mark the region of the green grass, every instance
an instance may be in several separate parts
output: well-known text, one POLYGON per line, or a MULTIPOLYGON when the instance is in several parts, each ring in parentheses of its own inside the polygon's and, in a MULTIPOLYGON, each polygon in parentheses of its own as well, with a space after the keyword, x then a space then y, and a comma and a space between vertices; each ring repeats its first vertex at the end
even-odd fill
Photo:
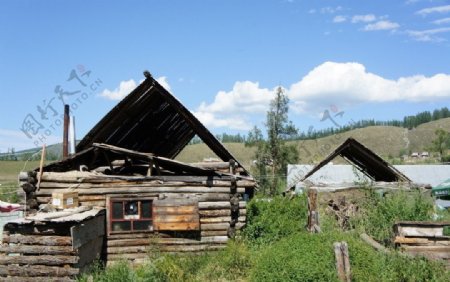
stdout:
POLYGON ((0 161, 0 200, 12 203, 17 203, 19 200, 19 195, 17 194, 18 188, 18 176, 21 170, 27 171, 34 169, 39 165, 39 161, 32 161, 28 162, 20 161, 0 161))
MULTIPOLYGON (((349 247, 352 281, 450 281, 450 274, 440 262, 429 261, 424 258, 412 258, 401 255, 394 250, 389 254, 377 252, 358 237, 362 229, 372 236, 376 234, 368 226, 379 224, 384 228, 391 225, 393 218, 417 220, 424 219, 432 210, 427 200, 418 194, 407 194, 400 192, 387 198, 374 199, 375 195, 368 195, 367 199, 375 202, 370 213, 363 214, 372 218, 375 222, 356 221, 354 230, 343 232, 336 226, 334 218, 322 213, 321 218, 322 233, 312 234, 305 230, 306 216, 306 198, 302 196, 291 199, 276 197, 271 199, 255 198, 248 205, 248 226, 235 240, 231 240, 224 250, 212 253, 179 255, 149 255, 148 260, 145 264, 135 267, 130 266, 125 261, 103 270, 95 265, 92 272, 79 277, 80 281, 256 281, 337 281, 333 243, 345 241, 349 247)), ((379 236, 389 237, 393 234, 380 232, 379 236)), ((364 206, 367 210, 370 206, 364 206)))

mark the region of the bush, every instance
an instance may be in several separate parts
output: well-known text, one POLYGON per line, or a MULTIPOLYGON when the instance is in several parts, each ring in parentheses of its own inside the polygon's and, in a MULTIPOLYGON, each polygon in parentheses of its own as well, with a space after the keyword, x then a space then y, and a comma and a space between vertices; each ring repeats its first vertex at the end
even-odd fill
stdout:
POLYGON ((367 195, 365 200, 362 204, 362 212, 360 216, 354 219, 352 223, 361 230, 369 234, 379 241, 383 242, 387 245, 391 244, 391 240, 394 236, 393 231, 393 224, 397 221, 403 220, 408 221, 413 221, 430 220, 433 212, 433 206, 431 198, 426 198, 419 190, 407 192, 402 190, 382 195, 376 192, 372 189, 368 189, 367 195))
POLYGON ((272 198, 265 198, 255 197, 247 206, 247 225, 243 232, 244 239, 254 245, 258 245, 267 244, 278 240, 291 234, 304 230, 307 220, 307 203, 305 194, 291 199, 279 196, 272 198))
POLYGON ((256 257, 255 265, 250 271, 250 281, 337 281, 333 243, 341 241, 347 242, 349 247, 352 281, 449 281, 450 277, 441 263, 431 262, 423 258, 408 258, 395 253, 387 255, 377 252, 359 239, 356 233, 344 233, 332 232, 318 234, 300 233, 294 234, 275 243, 263 251, 256 257))

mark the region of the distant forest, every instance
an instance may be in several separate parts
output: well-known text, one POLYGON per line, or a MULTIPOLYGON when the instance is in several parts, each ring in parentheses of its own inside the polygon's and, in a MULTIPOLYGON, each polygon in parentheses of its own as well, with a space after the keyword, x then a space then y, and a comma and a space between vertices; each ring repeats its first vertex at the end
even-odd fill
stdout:
MULTIPOLYGON (((371 126, 393 126, 411 129, 428 122, 450 117, 450 110, 446 107, 434 110, 433 112, 427 111, 420 112, 415 115, 406 116, 401 120, 397 120, 379 121, 371 119, 367 120, 362 120, 338 127, 332 127, 320 130, 309 130, 306 132, 300 132, 298 136, 293 140, 304 140, 320 138, 349 131, 354 129, 363 128, 371 126)), ((216 135, 217 139, 224 143, 244 143, 246 140, 246 136, 239 134, 231 134, 224 133, 216 135)), ((195 144, 202 143, 202 141, 197 135, 191 140, 190 144, 195 144)))

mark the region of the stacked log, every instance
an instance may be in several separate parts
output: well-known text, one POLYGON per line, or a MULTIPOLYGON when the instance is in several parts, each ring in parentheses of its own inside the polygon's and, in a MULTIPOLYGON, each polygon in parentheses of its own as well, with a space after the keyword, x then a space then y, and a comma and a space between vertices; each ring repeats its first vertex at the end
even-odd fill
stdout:
POLYGON ((107 240, 106 255, 109 264, 122 258, 138 262, 146 258, 153 251, 173 253, 194 252, 201 252, 221 249, 225 247, 229 237, 244 226, 246 219, 246 203, 243 196, 247 189, 254 189, 255 181, 238 179, 232 176, 225 177, 211 176, 157 176, 145 177, 123 176, 108 176, 97 173, 73 171, 63 173, 49 172, 44 172, 40 184, 40 190, 33 192, 38 204, 50 203, 52 192, 63 191, 78 192, 78 199, 81 206, 93 206, 108 207, 107 199, 111 197, 132 198, 152 198, 156 199, 169 198, 194 199, 198 202, 198 211, 200 227, 198 231, 165 232, 161 230, 145 233, 120 234, 114 233, 109 234, 107 240))
POLYGON ((394 243, 405 253, 411 256, 422 256, 432 260, 438 260, 444 262, 450 270, 450 236, 444 235, 444 226, 450 226, 450 222, 409 221, 401 221, 394 224, 394 230, 396 235, 394 243))
POLYGON ((103 244, 104 228, 102 224, 105 219, 103 212, 97 216, 81 223, 27 222, 23 224, 9 223, 5 226, 5 230, 3 233, 3 240, 0 246, 0 280, 21 281, 73 281, 78 274, 85 270, 87 266, 100 256, 103 244))

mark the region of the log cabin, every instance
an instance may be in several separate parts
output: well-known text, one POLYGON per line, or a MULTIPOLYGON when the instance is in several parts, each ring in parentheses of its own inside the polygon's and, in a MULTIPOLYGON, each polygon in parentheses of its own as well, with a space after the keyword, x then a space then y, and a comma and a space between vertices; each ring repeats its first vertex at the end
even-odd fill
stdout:
POLYGON ((76 153, 58 162, 19 175, 20 186, 26 194, 27 211, 35 209, 44 204, 52 203, 55 194, 74 193, 79 206, 105 208, 105 242, 104 255, 108 264, 121 259, 125 259, 138 263, 148 257, 149 252, 202 252, 224 248, 228 239, 233 237, 246 223, 246 203, 253 195, 256 185, 255 180, 239 162, 190 111, 156 81, 148 72, 144 72, 146 79, 105 116, 77 145, 76 153), (191 164, 180 162, 174 159, 194 136, 198 136, 216 155, 221 161, 191 164))

